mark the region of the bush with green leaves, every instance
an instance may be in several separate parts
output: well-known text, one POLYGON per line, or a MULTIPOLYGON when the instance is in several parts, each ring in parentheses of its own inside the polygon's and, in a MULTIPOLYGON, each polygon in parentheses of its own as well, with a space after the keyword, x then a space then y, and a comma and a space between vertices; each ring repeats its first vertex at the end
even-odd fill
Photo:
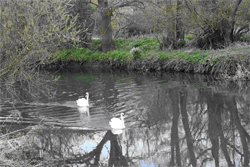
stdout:
POLYGON ((250 40, 250 35, 248 34, 242 34, 240 38, 241 41, 244 42, 248 42, 249 44, 250 40))
MULTIPOLYGON (((0 3, 0 75, 1 87, 13 94, 12 89, 15 84, 21 85, 24 84, 23 89, 28 92, 32 92, 35 90, 43 91, 48 88, 42 89, 46 84, 43 84, 48 80, 43 78, 37 69, 39 67, 52 61, 52 52, 62 48, 66 43, 77 44, 78 41, 77 36, 81 30, 75 26, 76 17, 71 17, 67 11, 68 5, 66 0, 1 0, 0 3)), ((48 93, 47 91, 42 93, 48 93)))
MULTIPOLYGON (((77 16, 77 18, 74 25, 76 28, 81 30, 77 36, 80 40, 79 47, 89 47, 92 41, 91 40, 92 35, 94 28, 95 21, 91 17, 92 13, 93 15, 94 10, 91 6, 88 0, 72 0, 68 2, 70 3, 70 4, 67 10, 67 12, 69 12, 72 17, 77 16)), ((71 48, 71 46, 68 47, 71 48)))

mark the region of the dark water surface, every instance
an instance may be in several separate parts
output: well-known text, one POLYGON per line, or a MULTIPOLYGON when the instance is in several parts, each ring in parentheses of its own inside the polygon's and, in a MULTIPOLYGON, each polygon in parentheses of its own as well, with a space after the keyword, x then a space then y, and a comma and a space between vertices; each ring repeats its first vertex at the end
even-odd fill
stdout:
POLYGON ((61 77, 56 88, 56 99, 50 100, 44 98, 27 103, 19 103, 1 102, 0 107, 0 122, 5 123, 11 123, 12 127, 4 131, 8 131, 12 129, 23 128, 29 125, 40 125, 39 133, 33 133, 32 138, 37 146, 37 156, 51 156, 55 159, 63 159, 63 163, 74 166, 116 166, 141 166, 146 167, 165 166, 249 166, 250 114, 249 110, 250 98, 250 90, 248 82, 233 83, 225 80, 216 80, 210 76, 173 73, 135 73, 122 71, 105 71, 89 69, 78 72, 65 71, 60 73, 61 77), (125 113, 126 130, 115 132, 120 134, 113 134, 109 126, 109 119, 115 116, 119 117, 120 113, 125 113), (77 107, 76 100, 81 97, 85 97, 87 91, 90 95, 90 106, 88 111, 77 107))

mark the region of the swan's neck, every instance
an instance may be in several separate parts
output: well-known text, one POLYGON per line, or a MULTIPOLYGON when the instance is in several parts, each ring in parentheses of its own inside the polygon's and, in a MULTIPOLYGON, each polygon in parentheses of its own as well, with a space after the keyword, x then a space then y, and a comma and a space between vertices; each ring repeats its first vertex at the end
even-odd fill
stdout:
POLYGON ((87 99, 87 103, 89 100, 89 96, 87 94, 87 98, 86 96, 87 99))
POLYGON ((121 116, 121 119, 123 128, 125 128, 125 125, 123 116, 121 116))

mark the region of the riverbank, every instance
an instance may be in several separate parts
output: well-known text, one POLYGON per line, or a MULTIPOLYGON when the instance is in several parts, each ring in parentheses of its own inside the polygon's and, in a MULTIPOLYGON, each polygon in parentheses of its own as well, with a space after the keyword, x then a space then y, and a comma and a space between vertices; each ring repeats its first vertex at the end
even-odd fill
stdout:
POLYGON ((180 50, 170 50, 162 51, 158 42, 156 39, 147 39, 113 39, 117 47, 115 50, 104 53, 99 52, 98 49, 101 44, 101 40, 93 40, 93 45, 89 48, 78 48, 66 49, 55 52, 54 63, 46 66, 47 69, 53 69, 77 67, 90 67, 117 68, 140 71, 173 71, 195 73, 209 74, 219 76, 222 78, 230 78, 237 79, 239 78, 248 79, 250 75, 248 71, 250 67, 250 46, 245 43, 237 43, 233 44, 227 48, 218 50, 198 50, 188 46, 188 45, 180 50))

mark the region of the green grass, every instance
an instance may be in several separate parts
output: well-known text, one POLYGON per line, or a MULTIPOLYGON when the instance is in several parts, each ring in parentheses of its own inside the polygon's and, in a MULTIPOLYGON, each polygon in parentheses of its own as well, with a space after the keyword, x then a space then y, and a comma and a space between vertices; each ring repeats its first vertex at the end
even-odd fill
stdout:
MULTIPOLYGON (((203 51, 188 47, 184 47, 183 49, 174 51, 169 50, 165 51, 160 50, 158 40, 151 38, 150 39, 144 38, 139 39, 113 39, 116 45, 116 49, 106 53, 102 53, 97 50, 101 45, 101 40, 93 40, 92 44, 90 48, 74 48, 61 50, 55 52, 56 59, 67 61, 100 61, 98 60, 105 61, 110 61, 133 62, 136 60, 141 61, 148 60, 146 61, 153 60, 172 60, 174 59, 179 60, 183 60, 186 62, 190 62, 195 63, 193 62, 203 63, 209 60, 211 65, 215 63, 219 60, 219 57, 225 57, 229 55, 233 56, 239 54, 250 55, 250 47, 246 45, 244 49, 241 44, 221 50, 209 50, 203 51), (135 52, 131 54, 130 51, 133 48, 140 48, 140 50, 135 52)), ((191 38, 190 36, 186 36, 186 38, 191 38)))
POLYGON ((192 34, 186 36, 183 38, 190 40, 195 38, 195 35, 190 35, 192 34))
POLYGON ((94 60, 103 60, 107 59, 109 60, 113 59, 114 60, 129 61, 134 57, 137 55, 133 54, 132 53, 131 55, 130 50, 135 47, 140 48, 141 51, 136 52, 139 54, 139 55, 141 59, 146 59, 153 56, 150 55, 154 54, 153 58, 168 59, 166 58, 177 57, 182 58, 186 60, 195 61, 196 61, 208 54, 200 54, 199 52, 195 52, 185 53, 183 51, 177 52, 168 52, 162 51, 159 49, 159 45, 157 40, 155 39, 149 39, 143 38, 145 39, 134 39, 136 40, 128 39, 114 39, 114 41, 116 45, 116 50, 110 51, 106 53, 102 53, 96 50, 100 47, 101 43, 101 40, 93 40, 93 42, 90 48, 76 48, 66 49, 55 52, 56 56, 57 54, 57 59, 66 60, 82 61, 87 60, 93 61, 94 60))

